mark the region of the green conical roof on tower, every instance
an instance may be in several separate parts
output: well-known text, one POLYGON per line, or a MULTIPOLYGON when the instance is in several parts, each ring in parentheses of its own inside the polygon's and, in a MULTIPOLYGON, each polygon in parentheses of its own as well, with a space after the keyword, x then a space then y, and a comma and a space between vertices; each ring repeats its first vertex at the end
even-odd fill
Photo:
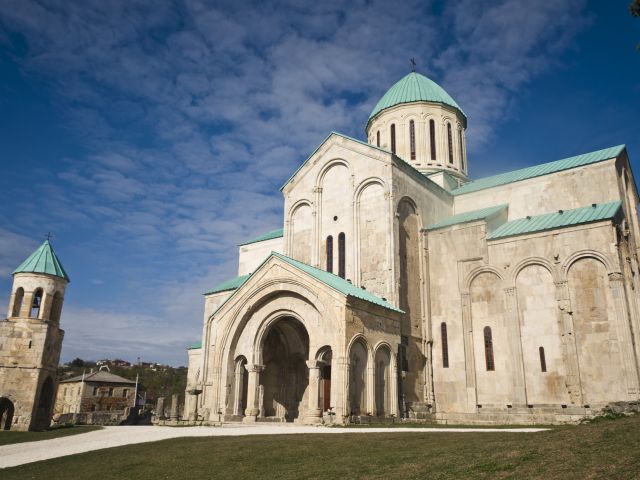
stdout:
POLYGON ((458 110, 466 120, 466 116, 462 110, 452 97, 440 86, 430 79, 416 72, 411 72, 392 86, 378 102, 372 111, 369 117, 369 122, 382 111, 400 104, 410 103, 424 101, 445 104, 458 110))
POLYGON ((59 277, 69 281, 70 280, 57 256, 48 240, 47 240, 34 252, 19 266, 13 271, 13 274, 22 273, 41 273, 59 277))

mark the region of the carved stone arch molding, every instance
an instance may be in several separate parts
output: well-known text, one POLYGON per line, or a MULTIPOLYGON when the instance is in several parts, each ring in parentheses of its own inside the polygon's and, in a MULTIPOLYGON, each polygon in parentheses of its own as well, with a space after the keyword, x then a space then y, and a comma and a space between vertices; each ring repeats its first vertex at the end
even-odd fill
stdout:
POLYGON ((490 265, 482 265, 471 270, 464 281, 463 286, 462 295, 469 295, 472 283, 476 277, 483 273, 491 273, 497 276, 504 285, 505 278, 499 269, 490 265))
POLYGON ((382 187, 385 195, 389 195, 389 191, 386 184, 382 178, 378 177, 368 177, 360 182, 355 188, 354 193, 353 200, 355 204, 359 203, 362 194, 366 188, 372 185, 378 185, 382 187))
POLYGON ((353 347, 357 342, 361 342, 365 348, 367 352, 368 360, 369 362, 373 361, 373 351, 369 343, 364 335, 359 333, 352 337, 348 343, 346 348, 347 358, 350 358, 351 351, 353 347))
POLYGON ((557 266, 548 260, 542 257, 530 257, 520 261, 509 269, 507 280, 507 286, 511 288, 515 288, 518 275, 527 267, 533 265, 537 265, 542 267, 549 271, 555 284, 561 281, 561 274, 557 266))
POLYGON ((353 176, 353 170, 350 163, 346 160, 341 158, 335 158, 326 162, 319 172, 317 176, 315 184, 316 188, 321 188, 326 174, 329 170, 337 165, 341 165, 347 168, 350 176, 353 176))
POLYGON ((263 354, 264 342, 267 334, 272 326, 284 318, 293 318, 303 326, 309 338, 309 356, 313 350, 312 346, 314 343, 311 337, 314 332, 313 328, 303 316, 299 315, 295 311, 287 309, 279 309, 267 315, 262 321, 261 321, 254 337, 251 355, 252 360, 252 364, 263 365, 263 354))
POLYGON ((610 259, 604 254, 598 251, 589 249, 583 249, 575 252, 566 259, 563 263, 560 270, 562 276, 561 280, 566 282, 569 270, 574 263, 583 258, 592 258, 601 262, 605 267, 607 274, 610 275, 616 273, 620 273, 619 269, 614 267, 610 259))

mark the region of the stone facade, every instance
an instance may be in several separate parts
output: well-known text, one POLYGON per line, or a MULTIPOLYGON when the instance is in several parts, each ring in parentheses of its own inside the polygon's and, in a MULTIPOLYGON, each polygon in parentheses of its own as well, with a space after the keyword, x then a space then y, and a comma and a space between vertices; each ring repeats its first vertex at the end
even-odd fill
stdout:
POLYGON ((638 292, 638 195, 624 147, 594 153, 534 170, 514 171, 507 181, 500 177, 468 182, 465 138, 466 118, 458 108, 422 99, 399 104, 377 113, 367 124, 368 144, 333 132, 283 186, 284 213, 282 238, 241 245, 239 275, 252 274, 234 287, 215 290, 206 295, 202 346, 189 349, 189 372, 184 417, 198 422, 253 421, 285 421, 338 423, 427 419, 444 423, 546 423, 575 421, 617 401, 627 402, 639 399, 639 345, 633 340, 640 335, 638 292), (514 233, 493 236, 497 229, 524 224, 514 233), (552 225, 542 221, 555 211, 561 220, 552 225), (489 216, 477 213, 489 207, 496 207, 489 216), (596 216, 592 213, 606 210, 611 214, 596 216))
POLYGON ((127 408, 135 406, 134 399, 137 387, 136 382, 113 374, 107 371, 100 370, 96 372, 92 371, 84 375, 61 381, 57 393, 54 411, 56 415, 76 413, 116 411, 123 411, 127 408))
POLYGON ((2 429, 29 430, 41 430, 50 426, 57 383, 56 375, 64 333, 59 326, 67 279, 54 275, 34 272, 32 273, 15 273, 7 320, 0 321, 0 416, 2 429))

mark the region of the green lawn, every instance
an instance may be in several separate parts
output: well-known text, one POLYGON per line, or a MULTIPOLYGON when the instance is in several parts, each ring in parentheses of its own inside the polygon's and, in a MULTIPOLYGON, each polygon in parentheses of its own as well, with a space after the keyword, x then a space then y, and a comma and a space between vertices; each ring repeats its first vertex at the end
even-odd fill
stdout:
POLYGON ((71 426, 69 427, 59 427, 40 432, 21 432, 0 430, 0 445, 45 440, 53 438, 84 433, 103 428, 99 426, 71 426))
POLYGON ((500 432, 494 433, 366 433, 203 438, 186 438, 108 449, 2 470, 2 480, 21 479, 67 479, 71 478, 130 479, 210 479, 267 478, 273 480, 321 478, 414 479, 452 479, 462 478, 495 479, 514 478, 575 479, 600 478, 629 480, 640 477, 640 415, 583 425, 557 428, 551 431, 529 434, 500 432))

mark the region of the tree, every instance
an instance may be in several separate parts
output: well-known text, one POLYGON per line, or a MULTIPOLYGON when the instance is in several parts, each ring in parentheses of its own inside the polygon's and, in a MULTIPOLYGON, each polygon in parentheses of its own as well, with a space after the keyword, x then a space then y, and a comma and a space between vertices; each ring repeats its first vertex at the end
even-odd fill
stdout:
MULTIPOLYGON (((640 17, 640 0, 634 0, 630 3, 629 8, 630 14, 635 17, 640 17)), ((640 50, 640 44, 638 44, 636 48, 638 49, 636 50, 640 50)))
POLYGON ((76 358, 70 362, 70 365, 74 367, 83 367, 85 364, 84 360, 83 360, 79 358, 76 358))

